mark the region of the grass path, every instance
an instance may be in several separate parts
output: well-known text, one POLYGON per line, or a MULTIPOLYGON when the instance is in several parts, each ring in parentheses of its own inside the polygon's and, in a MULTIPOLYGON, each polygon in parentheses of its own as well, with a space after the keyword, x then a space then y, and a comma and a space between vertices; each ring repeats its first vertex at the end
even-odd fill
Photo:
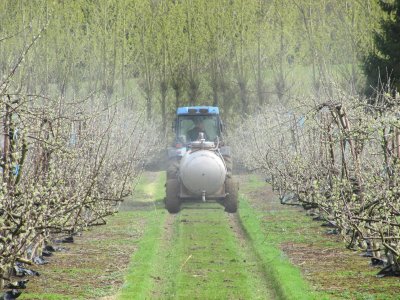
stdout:
POLYGON ((165 248, 161 249, 159 255, 158 272, 152 276, 157 283, 151 293, 152 297, 156 296, 161 299, 274 299, 274 294, 268 288, 263 274, 253 272, 257 265, 253 255, 248 252, 248 248, 242 247, 227 215, 219 205, 211 203, 203 204, 190 203, 185 205, 181 213, 174 217, 172 225, 173 231, 166 234, 168 241, 165 248))
POLYGON ((129 274, 126 278, 126 283, 118 299, 275 299, 274 292, 268 289, 268 284, 255 256, 246 245, 239 233, 235 232, 232 217, 225 213, 219 205, 211 203, 203 204, 190 203, 185 205, 181 213, 177 215, 167 215, 163 220, 162 232, 152 229, 147 233, 141 243, 142 247, 133 256, 129 274))
MULTIPOLYGON (((176 215, 165 214, 155 210, 153 221, 149 223, 138 250, 133 256, 124 287, 117 299, 299 299, 314 299, 314 295, 309 293, 309 288, 302 280, 299 271, 290 264, 286 258, 280 259, 276 267, 266 260, 262 259, 261 255, 265 255, 263 245, 264 237, 250 234, 252 230, 257 230, 256 225, 242 222, 240 214, 228 214, 224 212, 222 207, 215 203, 185 203, 181 212, 176 215), (297 292, 284 292, 279 288, 282 282, 290 282, 285 287, 297 290, 297 292), (278 277, 288 273, 288 280, 278 277), (281 273, 276 273, 283 265, 284 269, 281 273), (272 265, 274 271, 269 270, 272 265)), ((267 251, 273 251, 273 255, 280 253, 280 249, 271 247, 267 251)), ((246 218, 251 209, 247 207, 246 218)), ((161 185, 150 185, 155 188, 161 185)))
POLYGON ((117 299, 145 299, 149 290, 152 285, 152 280, 149 275, 155 267, 154 262, 156 258, 162 235, 162 226, 168 215, 162 204, 162 200, 164 197, 164 188, 165 178, 164 173, 153 174, 150 180, 146 177, 149 182, 141 181, 136 192, 136 199, 129 204, 124 204, 134 206, 138 203, 146 204, 150 209, 146 211, 147 219, 143 237, 138 244, 138 249, 132 257, 124 285, 118 295, 117 299))

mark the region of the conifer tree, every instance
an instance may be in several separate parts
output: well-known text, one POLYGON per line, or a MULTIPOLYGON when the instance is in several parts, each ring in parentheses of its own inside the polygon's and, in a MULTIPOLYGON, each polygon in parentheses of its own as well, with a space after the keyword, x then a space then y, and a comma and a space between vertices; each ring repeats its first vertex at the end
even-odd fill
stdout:
POLYGON ((374 88, 382 89, 380 88, 390 89, 391 91, 400 90, 400 6, 400 0, 396 0, 389 2, 381 0, 379 2, 381 9, 388 15, 381 20, 381 32, 376 32, 374 38, 375 46, 375 50, 366 57, 364 68, 367 76, 367 94, 373 94, 374 88))

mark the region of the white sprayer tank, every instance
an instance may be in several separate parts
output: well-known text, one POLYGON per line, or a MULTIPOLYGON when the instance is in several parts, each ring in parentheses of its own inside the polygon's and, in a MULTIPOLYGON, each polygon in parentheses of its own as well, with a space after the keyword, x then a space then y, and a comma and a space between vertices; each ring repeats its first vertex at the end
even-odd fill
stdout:
POLYGON ((224 183, 226 174, 226 169, 223 160, 214 151, 206 150, 199 150, 191 152, 187 152, 180 161, 180 175, 183 185, 192 193, 196 196, 208 195, 212 195, 218 192, 224 183))

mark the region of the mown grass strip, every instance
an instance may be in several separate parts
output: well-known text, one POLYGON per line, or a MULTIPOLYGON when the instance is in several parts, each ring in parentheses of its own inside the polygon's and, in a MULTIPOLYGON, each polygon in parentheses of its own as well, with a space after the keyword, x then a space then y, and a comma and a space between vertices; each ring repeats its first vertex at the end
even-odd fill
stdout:
MULTIPOLYGON (((194 295, 198 299, 265 299, 266 293, 260 295, 260 291, 264 291, 248 271, 245 264, 244 255, 240 251, 237 241, 228 222, 226 214, 220 205, 213 203, 193 203, 185 205, 181 213, 175 216, 170 216, 166 225, 166 210, 149 212, 147 229, 139 245, 139 249, 132 258, 125 284, 118 299, 191 299, 194 295), (256 285, 258 289, 253 289, 256 285)), ((154 194, 156 198, 164 196, 163 187, 164 182, 153 184, 143 179, 137 188, 138 192, 144 195, 154 194)))
POLYGON ((260 215, 253 210, 244 196, 241 196, 240 202, 239 215, 240 221, 251 242, 253 243, 254 249, 262 262, 265 272, 271 280, 273 287, 280 298, 289 300, 294 299, 298 300, 319 299, 330 299, 325 295, 315 292, 303 278, 299 269, 292 265, 283 252, 274 245, 271 241, 279 239, 274 232, 266 232, 263 228, 260 221, 260 215))
POLYGON ((149 294, 152 299, 264 299, 274 299, 261 274, 254 274, 256 260, 246 254, 239 244, 230 224, 228 215, 224 212, 221 206, 215 203, 185 203, 180 214, 171 216, 161 246, 155 262, 156 267, 152 274, 155 284, 149 294))
POLYGON ((236 239, 229 225, 226 214, 218 204, 201 203, 192 205, 189 209, 182 211, 178 222, 178 240, 176 246, 176 251, 179 255, 179 263, 177 272, 175 276, 175 283, 174 290, 176 299, 189 299, 195 295, 199 299, 254 299, 253 293, 250 289, 251 274, 247 273, 245 264, 236 239))
POLYGON ((144 190, 148 193, 152 194, 158 205, 153 206, 155 209, 144 212, 147 218, 146 226, 146 230, 142 239, 138 244, 139 249, 135 253, 132 258, 125 281, 125 283, 117 299, 144 299, 149 298, 147 294, 151 288, 152 284, 151 275, 159 246, 162 233, 162 225, 165 221, 167 214, 162 205, 161 205, 164 194, 165 175, 163 172, 157 180, 156 183, 146 187, 137 187, 140 189, 144 190))

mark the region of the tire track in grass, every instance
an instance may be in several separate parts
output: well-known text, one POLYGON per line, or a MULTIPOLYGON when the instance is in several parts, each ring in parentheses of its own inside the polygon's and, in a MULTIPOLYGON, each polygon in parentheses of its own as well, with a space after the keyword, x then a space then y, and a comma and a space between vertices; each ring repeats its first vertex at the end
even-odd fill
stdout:
POLYGON ((259 257, 255 250, 253 245, 249 239, 243 228, 238 215, 234 214, 235 215, 229 215, 229 220, 231 227, 235 234, 242 251, 245 255, 247 264, 247 270, 255 277, 253 282, 257 284, 253 288, 261 297, 257 299, 279 299, 276 292, 274 287, 271 282, 271 278, 265 273, 262 262, 259 257))
POLYGON ((231 221, 232 217, 223 211, 222 207, 214 203, 187 203, 179 214, 171 217, 170 222, 164 229, 164 236, 158 258, 156 272, 150 276, 154 279, 154 286, 149 298, 158 299, 275 299, 274 293, 270 290, 260 269, 254 255, 250 255, 248 248, 244 247, 238 239, 231 221))
POLYGON ((253 210, 245 197, 241 197, 240 209, 238 218, 243 229, 247 237, 260 261, 260 266, 262 266, 266 275, 270 280, 273 288, 280 299, 311 300, 318 299, 328 299, 327 296, 314 290, 302 276, 299 268, 295 267, 289 260, 283 252, 273 244, 268 242, 269 236, 262 227, 260 221, 260 214, 253 210))

